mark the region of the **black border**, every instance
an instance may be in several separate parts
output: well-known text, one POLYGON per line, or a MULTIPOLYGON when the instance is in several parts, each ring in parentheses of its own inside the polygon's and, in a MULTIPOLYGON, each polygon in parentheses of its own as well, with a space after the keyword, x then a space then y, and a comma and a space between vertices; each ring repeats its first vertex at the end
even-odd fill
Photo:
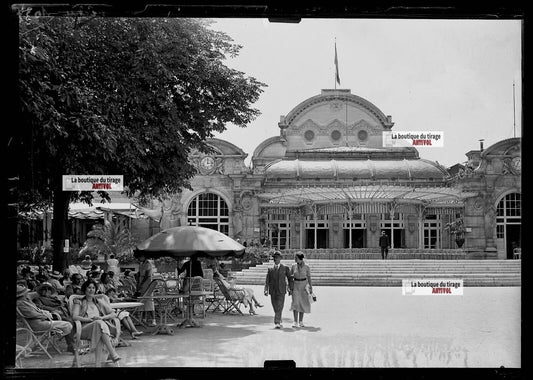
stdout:
MULTIPOLYGON (((523 343, 522 346, 522 369, 492 368, 463 369, 459 368, 404 368, 382 369, 354 368, 293 368, 293 363, 282 361, 271 363, 263 369, 250 368, 174 368, 148 367, 144 368, 30 369, 10 369, 5 366, 14 364, 14 340, 12 332, 15 325, 14 300, 15 277, 16 257, 16 221, 13 208, 8 205, 13 196, 8 191, 11 184, 7 179, 17 176, 16 164, 23 153, 15 149, 19 130, 16 125, 17 116, 18 28, 17 15, 12 11, 11 4, 34 4, 36 12, 42 7, 49 13, 66 14, 76 8, 75 3, 40 1, 28 3, 8 3, 3 25, 7 27, 3 45, 8 57, 3 73, 7 83, 4 103, 10 120, 3 125, 10 130, 4 139, 7 152, 7 167, 4 173, 4 218, 7 241, 2 247, 5 269, 0 277, 0 294, 7 295, 2 302, 7 311, 3 313, 0 335, 0 361, 3 377, 11 379, 35 378, 52 379, 93 378, 100 375, 169 379, 178 379, 206 377, 250 377, 254 379, 322 378, 429 379, 453 379, 457 377, 491 379, 515 379, 524 378, 529 365, 523 343)), ((363 3, 306 1, 302 4, 293 5, 286 2, 262 1, 210 3, 191 1, 153 3, 129 1, 122 4, 104 3, 84 3, 83 9, 91 9, 110 17, 240 17, 269 18, 271 22, 297 22, 302 18, 370 18, 425 19, 510 19, 523 20, 523 74, 525 80, 525 38, 527 11, 522 2, 512 1, 464 3, 455 4, 445 1, 424 2, 420 1, 368 1, 363 3)), ((522 297, 522 322, 524 317, 528 296, 527 276, 523 276, 522 297)), ((528 242, 523 238, 524 256, 522 263, 522 272, 528 265, 528 242)), ((529 223, 524 212, 522 228, 526 232, 529 223)), ((522 323, 522 344, 526 334, 527 324, 522 323)), ((523 146, 523 161, 527 162, 528 152, 523 146)), ((527 141, 527 129, 522 130, 522 141, 527 141)), ((522 197, 524 210, 529 202, 526 197, 522 197)), ((523 126, 527 121, 527 115, 522 111, 523 126)), ((523 89, 523 105, 527 98, 523 89)))

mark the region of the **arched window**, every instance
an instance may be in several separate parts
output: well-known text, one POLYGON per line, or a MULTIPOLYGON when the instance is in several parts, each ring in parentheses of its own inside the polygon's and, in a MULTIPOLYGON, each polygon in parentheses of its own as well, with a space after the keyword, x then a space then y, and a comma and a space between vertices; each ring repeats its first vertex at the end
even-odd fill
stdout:
POLYGON ((189 205, 188 210, 188 224, 217 230, 227 235, 229 234, 229 212, 227 204, 219 195, 212 193, 203 193, 196 196, 189 205))
POLYGON ((498 202, 496 213, 496 238, 502 240, 502 247, 506 252, 506 256, 509 260, 514 257, 514 252, 516 248, 521 248, 521 193, 514 192, 506 195, 498 202))

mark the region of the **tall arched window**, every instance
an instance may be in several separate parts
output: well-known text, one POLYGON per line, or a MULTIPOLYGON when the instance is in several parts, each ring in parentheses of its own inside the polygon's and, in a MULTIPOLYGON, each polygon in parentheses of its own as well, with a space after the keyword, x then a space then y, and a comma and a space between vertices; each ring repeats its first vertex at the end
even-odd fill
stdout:
POLYGON ((196 196, 189 205, 188 210, 188 224, 217 230, 227 235, 229 234, 229 212, 227 204, 222 197, 213 193, 203 193, 196 196))
POLYGON ((521 248, 521 193, 514 192, 506 195, 499 201, 496 212, 496 235, 497 239, 502 239, 504 248, 506 252, 506 257, 510 259, 513 258, 513 251, 517 248, 521 248))

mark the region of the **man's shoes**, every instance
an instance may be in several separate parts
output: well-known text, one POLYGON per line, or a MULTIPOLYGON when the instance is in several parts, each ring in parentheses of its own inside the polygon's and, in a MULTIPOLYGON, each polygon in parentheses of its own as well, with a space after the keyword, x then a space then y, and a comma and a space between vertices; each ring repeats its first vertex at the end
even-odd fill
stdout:
POLYGON ((262 304, 256 304, 255 306, 260 308, 261 307, 265 306, 262 304))
POLYGON ((282 328, 281 324, 277 323, 275 326, 275 329, 281 329, 282 328))
POLYGON ((299 327, 303 327, 302 328, 306 326, 302 323, 304 322, 300 322, 299 325, 299 327))

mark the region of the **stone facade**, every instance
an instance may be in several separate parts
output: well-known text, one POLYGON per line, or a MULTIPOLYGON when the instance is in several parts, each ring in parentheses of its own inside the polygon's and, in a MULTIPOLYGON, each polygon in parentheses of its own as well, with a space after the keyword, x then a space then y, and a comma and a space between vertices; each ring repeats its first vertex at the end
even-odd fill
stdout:
POLYGON ((421 159, 416 148, 383 148, 382 133, 392 129, 394 122, 371 103, 345 90, 323 90, 321 94, 310 98, 296 106, 288 115, 280 117, 279 134, 266 140, 256 148, 251 159, 252 167, 245 166, 246 153, 232 143, 219 139, 207 140, 214 152, 207 155, 195 151, 190 158, 200 173, 191 181, 192 191, 186 190, 165 203, 161 228, 195 224, 218 229, 243 242, 268 238, 279 249, 300 248, 376 248, 381 230, 389 231, 395 248, 432 249, 455 249, 455 243, 444 227, 458 216, 463 217, 467 228, 465 249, 472 257, 507 258, 511 239, 520 242, 519 219, 516 215, 497 219, 498 204, 510 193, 515 208, 521 192, 519 161, 520 153, 520 139, 504 140, 485 150, 468 152, 468 166, 455 165, 450 172, 437 163, 421 159), (339 191, 350 192, 345 200, 337 195, 339 191), (383 194, 367 191, 380 186, 383 194), (411 192, 423 194, 414 198, 407 193, 411 192), (512 228, 504 223, 514 223, 512 228))

